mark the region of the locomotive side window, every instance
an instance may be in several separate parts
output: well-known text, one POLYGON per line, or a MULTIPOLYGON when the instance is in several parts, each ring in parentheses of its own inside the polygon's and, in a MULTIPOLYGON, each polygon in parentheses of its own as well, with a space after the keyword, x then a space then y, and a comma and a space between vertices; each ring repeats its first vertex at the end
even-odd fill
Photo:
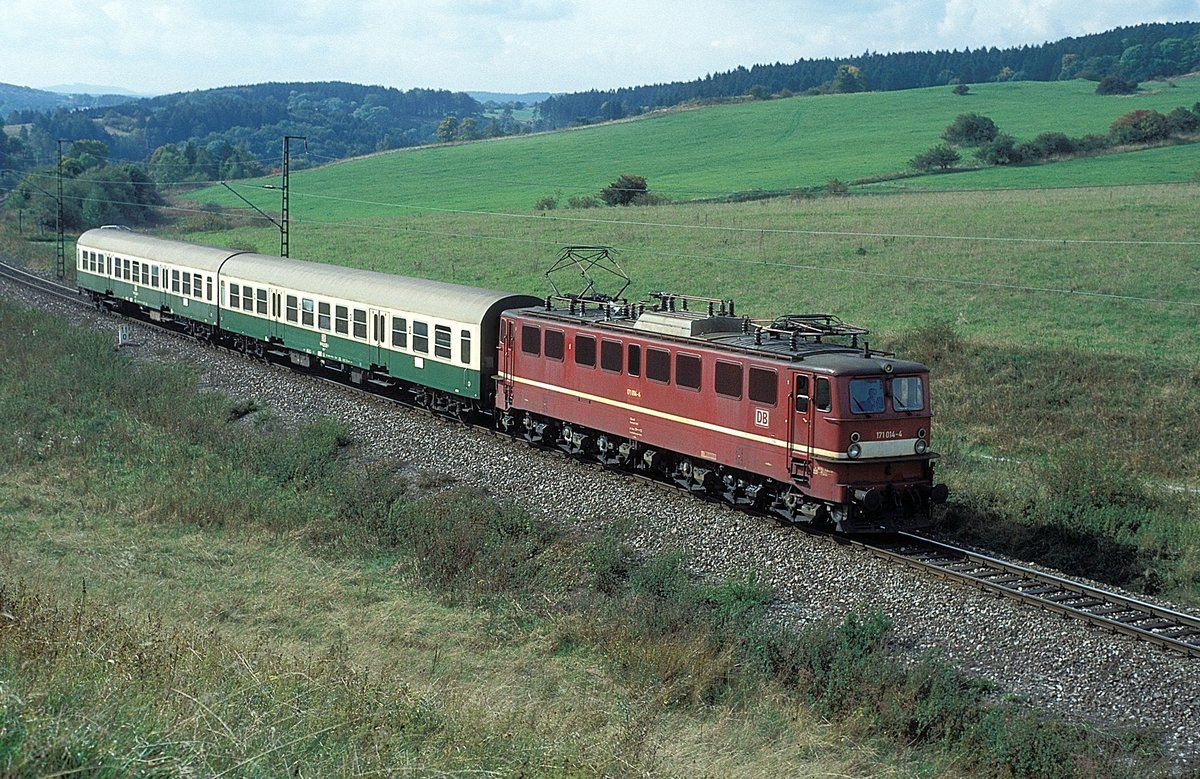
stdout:
POLYGON ((627 369, 628 375, 636 377, 641 375, 641 346, 637 344, 629 344, 627 351, 627 369))
POLYGON ((342 334, 349 334, 349 311, 347 306, 339 305, 335 307, 335 328, 337 333, 342 334))
POLYGON ((405 318, 397 317, 392 317, 392 347, 403 349, 407 348, 408 341, 407 322, 405 318))
POLYGON ((575 337, 575 360, 576 364, 594 368, 596 361, 596 341, 594 337, 590 336, 577 334, 575 337))
MULTIPOLYGON (((256 310, 258 314, 265 315, 268 313, 267 295, 267 291, 264 287, 256 290, 256 302, 257 306, 256 310)), ((197 281, 196 294, 200 295, 199 281, 197 281)))
POLYGON ((688 389, 699 390, 701 383, 701 360, 699 356, 684 354, 676 354, 676 382, 678 386, 688 389))
POLYGON ((646 377, 654 382, 669 383, 670 379, 670 353, 664 350, 653 348, 646 348, 646 377))
POLYGON ((883 378, 871 378, 867 379, 855 379, 850 382, 850 392, 851 410, 855 413, 880 413, 884 411, 883 385, 883 378))
POLYGON ((816 391, 815 404, 818 411, 827 412, 831 410, 831 390, 829 378, 819 377, 816 380, 816 391))
POLYGON ((298 298, 293 295, 287 295, 286 300, 286 317, 288 322, 299 322, 299 313, 298 298))
POLYGON ((463 364, 470 364, 471 360, 471 337, 470 330, 461 330, 460 345, 460 359, 463 364))
POLYGON ((717 360, 715 367, 714 387, 717 394, 739 400, 742 396, 742 387, 743 369, 741 363, 730 363, 717 360))
POLYGON ((751 366, 749 370, 748 395, 751 401, 772 406, 776 405, 778 390, 778 378, 775 370, 767 369, 751 366))
POLYGON ((535 356, 540 355, 541 347, 541 341, 540 328, 527 324, 523 324, 521 334, 521 346, 522 352, 535 356))
POLYGON ((367 311, 359 309, 353 309, 353 336, 358 339, 367 340, 368 335, 367 322, 367 311))
POLYGON ((620 342, 602 339, 601 344, 601 368, 606 371, 619 373, 622 369, 622 346, 620 342))
POLYGON ((314 323, 314 313, 315 305, 313 299, 302 298, 301 304, 302 312, 302 324, 305 326, 312 327, 314 323))
POLYGON ((565 332, 558 330, 547 330, 545 334, 544 350, 546 358, 555 360, 560 362, 564 359, 565 349, 565 332))
POLYGON ((414 350, 418 352, 427 354, 429 350, 428 327, 427 323, 419 321, 412 322, 413 330, 413 337, 412 341, 414 350))
POLYGON ((893 379, 891 388, 893 408, 896 411, 918 411, 924 408, 922 383, 921 377, 898 377, 893 379))
POLYGON ((810 398, 809 394, 810 390, 809 376, 796 376, 796 388, 795 409, 797 413, 807 413, 809 408, 810 398))
POLYGON ((327 302, 318 302, 318 313, 317 320, 319 329, 329 331, 331 328, 331 304, 327 302))

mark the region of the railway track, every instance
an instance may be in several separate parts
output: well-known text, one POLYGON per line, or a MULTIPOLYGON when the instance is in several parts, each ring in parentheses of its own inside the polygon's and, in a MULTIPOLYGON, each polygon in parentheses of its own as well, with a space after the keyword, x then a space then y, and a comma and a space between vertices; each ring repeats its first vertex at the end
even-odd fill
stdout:
MULTIPOLYGON (((1098 626, 1104 629, 1143 640, 1195 657, 1200 657, 1200 618, 1031 568, 939 542, 919 535, 899 533, 885 538, 866 539, 838 536, 839 542, 856 546, 878 556, 939 577, 950 579, 1098 626)), ((0 276, 67 302, 90 307, 92 303, 79 295, 77 290, 7 263, 0 262, 0 276)), ((315 374, 301 374, 342 387, 351 385, 315 374)), ((642 481, 662 488, 671 485, 643 477, 642 481)), ((397 402, 394 398, 367 392, 380 399, 397 402)), ((162 331, 175 335, 185 335, 168 329, 162 331)), ((409 404, 401 404, 408 408, 424 410, 409 404)))
POLYGON ((899 533, 886 539, 864 540, 851 539, 849 543, 858 544, 875 555, 942 577, 958 581, 1069 617, 1082 620, 1108 630, 1154 643, 1194 657, 1200 657, 1200 617, 1179 612, 1087 584, 908 533, 899 533))

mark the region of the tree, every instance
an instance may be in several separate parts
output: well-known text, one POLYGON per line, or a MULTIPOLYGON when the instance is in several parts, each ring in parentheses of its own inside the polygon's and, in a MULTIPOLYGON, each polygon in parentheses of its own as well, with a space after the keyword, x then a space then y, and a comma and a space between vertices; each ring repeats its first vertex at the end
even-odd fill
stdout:
POLYGON ((438 141, 444 143, 449 142, 455 139, 458 128, 459 121, 457 117, 453 115, 447 115, 442 119, 437 128, 436 133, 436 137, 438 141))
POLYGON ((995 138, 998 132, 998 128, 992 119, 972 112, 958 115, 942 134, 942 138, 949 143, 970 146, 978 146, 991 141, 995 138))
POLYGON ((1100 95, 1124 95, 1136 93, 1138 86, 1136 82, 1127 81, 1115 75, 1108 75, 1101 80, 1094 93, 1100 95))
POLYGON ((940 144, 918 155, 909 161, 909 166, 920 172, 927 172, 936 168, 942 170, 948 169, 961 160, 961 155, 947 144, 940 144))
POLYGON ((1015 164, 1023 161, 1023 157, 1018 153, 1015 140, 1012 136, 1006 133, 998 133, 994 139, 980 146, 974 155, 985 163, 996 165, 1015 164))
POLYGON ((1200 130, 1200 115, 1189 109, 1182 107, 1176 107, 1168 116, 1169 127, 1172 134, 1185 135, 1194 133, 1200 130))
POLYGON ((1110 127, 1110 137, 1114 143, 1123 144, 1150 143, 1163 140, 1169 137, 1170 132, 1168 118, 1157 111, 1142 109, 1125 114, 1116 120, 1110 127))
POLYGON ((629 205, 636 202, 647 194, 647 184, 644 177, 635 175, 621 174, 618 179, 603 189, 600 194, 601 198, 609 205, 629 205))
POLYGON ((748 91, 749 96, 756 100, 766 100, 771 97, 772 93, 769 87, 761 84, 756 84, 750 88, 749 93, 748 91))
POLYGON ((867 82, 860 68, 850 64, 840 64, 837 69, 836 73, 830 84, 832 93, 852 93, 867 91, 867 82))

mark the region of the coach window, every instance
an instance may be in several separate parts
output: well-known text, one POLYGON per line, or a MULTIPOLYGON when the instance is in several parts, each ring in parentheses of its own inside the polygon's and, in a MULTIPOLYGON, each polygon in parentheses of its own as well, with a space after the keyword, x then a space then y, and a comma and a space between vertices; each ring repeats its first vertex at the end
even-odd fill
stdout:
POLYGON ((412 341, 414 351, 426 354, 429 352, 428 323, 414 320, 412 324, 412 341))
POLYGON ((359 309, 353 309, 353 336, 358 339, 367 340, 368 335, 367 320, 367 311, 359 309))
POLYGON ((714 388, 717 394, 734 399, 742 399, 742 387, 743 369, 741 363, 731 363, 718 360, 715 365, 714 382, 714 388))
POLYGON ((521 332, 521 348, 522 352, 530 355, 537 356, 541 354, 541 345, 540 328, 527 324, 523 324, 521 332))
POLYGON ((818 377, 816 380, 816 385, 815 406, 818 411, 827 412, 831 410, 831 393, 830 382, 828 378, 818 377))
POLYGON ((191 273, 182 273, 182 285, 181 294, 184 296, 191 296, 191 273))
POLYGON ((701 385, 701 358, 695 355, 681 354, 676 354, 676 384, 687 389, 699 390, 701 385))
POLYGON ((622 345, 620 342, 602 339, 601 344, 601 368, 606 371, 620 373, 623 367, 622 362, 622 345))
POLYGON ((209 303, 213 302, 213 276, 206 276, 206 298, 209 303))
MULTIPOLYGON (((256 289, 256 310, 259 315, 268 315, 267 289, 263 288, 256 289)), ((199 295, 199 289, 197 289, 197 295, 199 295)))
POLYGON ((471 335, 470 331, 465 329, 461 331, 460 346, 460 358, 462 363, 469 365, 471 361, 471 335))
POLYGON ((641 346, 637 344, 629 344, 627 350, 627 372, 629 376, 638 377, 641 373, 641 346))
POLYGON ((150 263, 142 263, 142 285, 149 286, 151 282, 150 271, 150 263))
POLYGON ((227 305, 231 308, 238 308, 240 305, 240 286, 234 283, 230 283, 228 289, 228 300, 227 305))
POLYGON ((349 335, 349 310, 347 306, 337 305, 335 308, 335 329, 338 334, 349 335))
POLYGON ((778 380, 776 371, 752 366, 749 370, 748 387, 748 396, 751 401, 762 404, 773 406, 777 404, 778 380))
POLYGON ((174 293, 180 293, 180 274, 178 270, 174 269, 171 272, 171 291, 174 293))
POLYGON ((131 261, 128 259, 124 259, 123 262, 124 273, 123 275, 125 280, 131 280, 131 261))
POLYGON ((807 413, 809 408, 810 400, 810 384, 808 376, 796 376, 796 387, 795 410, 799 413, 807 413))
POLYGON ((452 332, 450 326, 440 325, 435 325, 435 334, 434 353, 436 357, 447 359, 451 359, 452 332))
POLYGON ((646 348, 646 377, 654 382, 669 383, 670 379, 670 355, 667 351, 655 348, 646 348))
POLYGON ((110 255, 105 255, 105 260, 107 267, 107 271, 106 275, 113 277, 113 257, 110 255))
POLYGON ((158 265, 153 265, 151 268, 151 280, 150 285, 154 288, 159 288, 160 284, 160 269, 158 265))
POLYGON ((596 339, 592 336, 577 334, 574 339, 575 353, 575 363, 579 365, 590 367, 594 367, 596 362, 596 339))
POLYGON ((310 327, 314 326, 314 316, 315 304, 313 299, 301 298, 302 321, 302 325, 310 327))
POLYGON ((546 358, 562 362, 565 354, 565 332, 558 330, 547 330, 545 334, 545 354, 546 358))
POLYGON ((331 328, 331 308, 329 302, 318 302, 318 315, 317 320, 319 329, 329 331, 331 328))
POLYGON ((407 322, 405 318, 397 317, 392 317, 392 332, 391 343, 394 348, 406 349, 408 344, 407 322))
POLYGON ((137 261, 132 261, 132 277, 131 279, 135 285, 141 283, 141 264, 137 261))
POLYGON ((242 288, 242 310, 253 312, 254 306, 254 290, 251 286, 244 285, 242 288))
POLYGON ((298 298, 293 295, 286 295, 286 319, 290 322, 298 322, 299 318, 299 313, 298 298))

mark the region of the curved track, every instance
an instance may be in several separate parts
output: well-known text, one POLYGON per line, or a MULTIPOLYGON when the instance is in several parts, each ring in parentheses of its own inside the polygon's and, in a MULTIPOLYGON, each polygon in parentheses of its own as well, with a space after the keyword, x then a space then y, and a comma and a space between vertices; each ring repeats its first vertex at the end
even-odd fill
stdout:
MULTIPOLYGON (((884 538, 867 539, 838 536, 840 542, 858 546, 878 556, 942 577, 952 579, 1073 618, 1085 621, 1105 629, 1151 642, 1194 657, 1200 657, 1200 618, 1062 577, 909 533, 898 533, 884 538)), ((0 261, 0 276, 63 300, 90 307, 91 303, 73 288, 0 261)), ((342 382, 325 379, 341 386, 349 386, 342 382)))

